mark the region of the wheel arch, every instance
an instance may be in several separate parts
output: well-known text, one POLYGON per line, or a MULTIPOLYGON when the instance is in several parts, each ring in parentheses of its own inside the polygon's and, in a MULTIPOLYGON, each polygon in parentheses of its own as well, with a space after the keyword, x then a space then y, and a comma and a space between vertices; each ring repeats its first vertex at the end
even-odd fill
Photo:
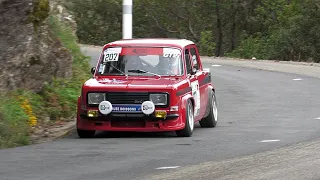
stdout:
POLYGON ((210 104, 212 93, 215 93, 215 88, 213 86, 209 86, 207 89, 208 97, 206 108, 205 114, 204 114, 203 118, 205 118, 209 115, 210 111, 210 104))
POLYGON ((186 108, 185 107, 185 105, 186 105, 188 100, 190 99, 192 103, 193 107, 195 103, 195 101, 191 94, 188 94, 182 97, 182 102, 181 100, 182 104, 181 102, 182 107, 186 108))
POLYGON ((195 108, 195 103, 194 99, 191 94, 186 94, 186 95, 182 97, 181 104, 181 108, 180 115, 182 116, 183 122, 184 123, 185 123, 186 115, 186 109, 188 100, 190 100, 192 104, 193 108, 195 108))

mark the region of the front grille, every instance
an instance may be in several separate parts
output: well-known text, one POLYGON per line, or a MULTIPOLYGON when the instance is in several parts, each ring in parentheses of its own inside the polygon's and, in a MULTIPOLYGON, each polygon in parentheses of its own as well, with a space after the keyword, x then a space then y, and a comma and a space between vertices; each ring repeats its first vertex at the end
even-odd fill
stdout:
POLYGON ((147 92, 108 92, 106 96, 106 100, 107 100, 113 104, 140 104, 145 101, 148 101, 149 99, 149 93, 147 92))

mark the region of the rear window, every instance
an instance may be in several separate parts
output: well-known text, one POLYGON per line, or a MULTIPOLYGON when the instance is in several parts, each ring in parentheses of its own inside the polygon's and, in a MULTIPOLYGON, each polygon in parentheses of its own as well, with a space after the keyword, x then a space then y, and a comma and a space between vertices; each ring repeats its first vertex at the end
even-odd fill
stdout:
POLYGON ((177 48, 165 47, 167 48, 157 47, 153 48, 135 47, 111 47, 103 51, 98 67, 98 75, 124 75, 123 72, 129 75, 134 75, 153 76, 151 73, 161 75, 183 75, 183 65, 181 57, 181 50, 177 48), (134 72, 133 70, 141 70, 146 71, 150 73, 142 73, 144 74, 134 72))

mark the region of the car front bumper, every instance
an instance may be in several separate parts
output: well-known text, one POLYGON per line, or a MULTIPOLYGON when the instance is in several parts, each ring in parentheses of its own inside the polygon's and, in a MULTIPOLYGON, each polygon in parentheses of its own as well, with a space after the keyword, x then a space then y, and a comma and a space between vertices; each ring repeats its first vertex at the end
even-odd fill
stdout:
POLYGON ((185 124, 181 115, 177 114, 168 114, 165 119, 157 118, 153 115, 148 116, 141 114, 127 114, 117 113, 119 114, 114 113, 107 116, 101 115, 97 117, 88 117, 84 114, 78 114, 77 121, 77 128, 83 130, 111 131, 125 131, 148 132, 152 132, 171 131, 180 130, 184 128, 185 124))

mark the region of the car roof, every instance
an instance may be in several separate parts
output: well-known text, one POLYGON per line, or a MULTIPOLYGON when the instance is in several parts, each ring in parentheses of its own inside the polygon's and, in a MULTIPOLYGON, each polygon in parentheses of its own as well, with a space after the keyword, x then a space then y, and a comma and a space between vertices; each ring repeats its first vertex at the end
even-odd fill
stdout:
POLYGON ((189 40, 185 39, 164 38, 138 38, 136 39, 124 39, 111 42, 105 45, 104 48, 108 46, 146 46, 150 47, 159 46, 173 46, 183 48, 188 45, 195 44, 195 43, 189 40))

